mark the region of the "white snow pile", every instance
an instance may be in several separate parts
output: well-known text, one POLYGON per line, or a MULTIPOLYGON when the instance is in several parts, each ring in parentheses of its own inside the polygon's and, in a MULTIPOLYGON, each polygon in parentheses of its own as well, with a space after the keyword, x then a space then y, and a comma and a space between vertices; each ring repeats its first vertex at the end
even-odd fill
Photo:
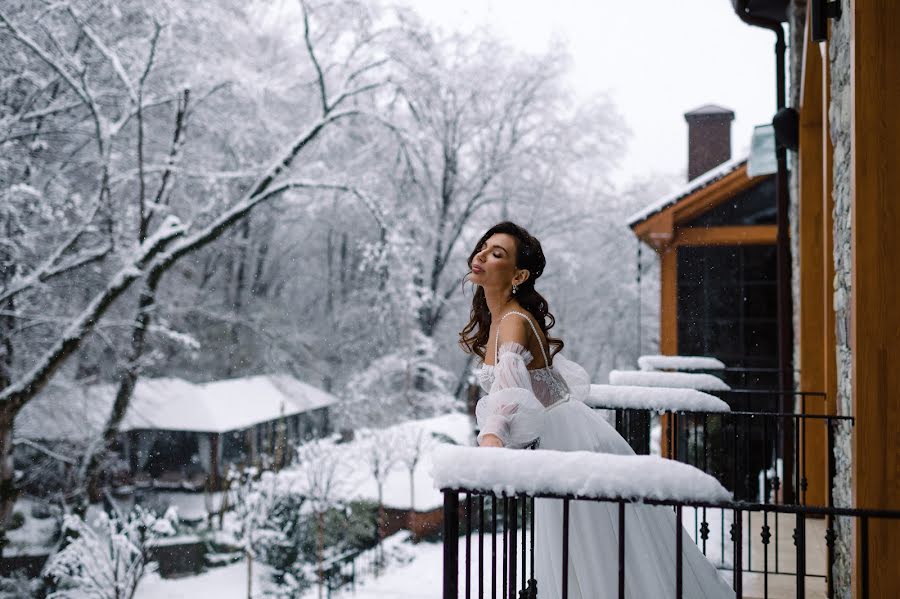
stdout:
POLYGON ((437 448, 432 455, 434 484, 437 489, 465 489, 511 495, 544 493, 582 497, 720 502, 731 500, 731 495, 715 478, 689 465, 655 456, 609 454, 585 451, 519 450, 500 448, 453 447, 448 445, 437 448))
POLYGON ((642 371, 630 371, 612 370, 609 375, 609 383, 615 385, 683 388, 707 391, 724 391, 731 390, 729 386, 719 378, 709 374, 672 372, 642 371))
POLYGON ((592 384, 590 393, 585 403, 591 407, 609 409, 637 409, 654 410, 659 412, 668 411, 730 412, 730 408, 727 403, 714 396, 695 389, 596 384, 592 384))
POLYGON ((638 357, 638 364, 641 371, 670 370, 681 371, 702 370, 725 370, 725 364, 716 358, 703 356, 681 356, 659 355, 646 355, 638 357))

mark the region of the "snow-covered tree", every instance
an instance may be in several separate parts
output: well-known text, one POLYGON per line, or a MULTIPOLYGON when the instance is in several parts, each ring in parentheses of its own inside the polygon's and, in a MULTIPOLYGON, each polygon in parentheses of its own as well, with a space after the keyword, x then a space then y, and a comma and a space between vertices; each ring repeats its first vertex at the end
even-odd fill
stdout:
POLYGON ((328 509, 342 503, 351 489, 359 482, 352 475, 353 470, 348 461, 362 459, 345 446, 339 445, 332 439, 316 439, 303 444, 297 447, 297 461, 296 466, 279 474, 279 478, 285 481, 292 491, 305 499, 311 510, 316 524, 316 547, 317 575, 320 598, 323 592, 324 576, 323 566, 324 552, 325 515, 328 509))
POLYGON ((394 351, 373 360, 368 367, 351 378, 346 387, 348 400, 342 407, 343 426, 353 428, 360 426, 385 427, 400 421, 430 417, 446 413, 455 409, 455 400, 451 392, 455 377, 440 365, 435 341, 412 328, 410 342, 394 351))
POLYGON ((253 467, 242 472, 232 471, 229 475, 229 503, 233 506, 234 518, 229 520, 231 524, 226 530, 243 550, 247 564, 247 599, 253 599, 253 565, 261 547, 286 541, 286 534, 284 530, 273 528, 272 514, 278 504, 279 498, 284 491, 282 487, 283 481, 271 472, 257 473, 253 467))
MULTIPOLYGON (((282 90, 301 97, 302 111, 281 103, 284 127, 277 131, 258 131, 234 144, 222 144, 219 131, 223 115, 240 126, 261 122, 247 117, 259 84, 256 65, 245 65, 220 34, 225 24, 241 38, 254 40, 250 26, 258 21, 258 4, 239 8, 208 1, 185 8, 178 3, 109 3, 97 11, 91 2, 72 1, 48 4, 35 3, 0 11, 0 35, 4 44, 0 75, 14 84, 0 106, 4 126, 2 173, 0 228, 13 239, 0 252, 0 485, 12 489, 13 420, 22 407, 37 395, 70 359, 97 339, 107 354, 107 374, 120 383, 102 437, 88 449, 78 470, 83 485, 90 481, 100 454, 113 442, 139 375, 149 362, 145 351, 151 335, 185 339, 158 316, 165 275, 183 260, 226 235, 255 209, 284 195, 298 202, 326 193, 351 198, 380 221, 378 205, 322 167, 318 158, 302 177, 296 172, 301 154, 317 154, 323 132, 359 119, 368 110, 362 101, 379 84, 378 60, 372 53, 347 51, 336 64, 317 49, 335 40, 352 41, 340 27, 330 27, 326 38, 315 32, 315 18, 327 15, 333 25, 348 15, 347 6, 309 8, 303 3, 298 17, 305 36, 293 49, 302 51, 311 79, 301 77, 282 90), (120 338, 103 333, 102 319, 122 308, 116 303, 141 281, 133 310, 123 310, 122 320, 131 323, 120 338)), ((0 496, 0 530, 11 512, 13 493, 0 496)))
POLYGON ((435 439, 422 427, 413 422, 408 422, 394 428, 394 440, 396 444, 396 450, 397 460, 409 471, 410 493, 410 509, 415 510, 415 470, 419 462, 436 444, 435 439))
POLYGON ((60 550, 52 556, 45 567, 45 575, 53 579, 58 588, 47 597, 54 599, 82 599, 86 597, 101 599, 131 599, 148 567, 148 549, 154 539, 175 534, 174 523, 178 520, 175 511, 171 507, 161 518, 138 507, 124 517, 111 517, 102 511, 93 523, 87 524, 80 516, 66 515, 63 525, 69 542, 60 550))
POLYGON ((378 563, 383 564, 384 557, 380 549, 383 538, 383 528, 385 523, 384 486, 389 475, 395 470, 399 463, 398 449, 399 445, 394 428, 386 428, 384 429, 364 429, 360 432, 358 445, 362 453, 362 458, 368 467, 368 471, 376 483, 378 511, 377 528, 377 535, 379 546, 378 563))

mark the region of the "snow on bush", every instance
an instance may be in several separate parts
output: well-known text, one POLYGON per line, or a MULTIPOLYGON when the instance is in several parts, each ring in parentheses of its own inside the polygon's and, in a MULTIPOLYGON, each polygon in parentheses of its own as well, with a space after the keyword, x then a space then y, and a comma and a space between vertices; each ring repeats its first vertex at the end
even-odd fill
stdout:
POLYGON ((675 370, 679 371, 690 370, 723 370, 726 364, 715 358, 703 356, 678 356, 656 355, 645 355, 638 358, 638 362, 639 368, 643 371, 666 370, 675 370))
POLYGON ((723 391, 730 390, 729 386, 719 378, 709 374, 671 372, 639 371, 628 371, 612 370, 609 375, 609 383, 615 385, 685 388, 707 391, 723 391))
POLYGON ((143 575, 148 569, 147 554, 150 544, 158 538, 174 534, 174 522, 178 519, 174 509, 169 509, 161 519, 149 511, 137 507, 124 518, 112 517, 102 512, 91 525, 76 515, 66 515, 64 519, 64 532, 70 540, 61 550, 50 558, 44 573, 56 582, 56 590, 48 595, 48 599, 127 599, 132 597, 143 575))
POLYGON ((731 495, 715 478, 689 465, 655 456, 606 454, 585 451, 519 450, 500 448, 481 448, 442 446, 434 450, 432 476, 436 487, 442 489, 468 489, 509 495, 546 493, 591 498, 615 498, 719 502, 731 500, 731 495))
POLYGON ((615 408, 655 410, 659 412, 668 411, 686 411, 729 412, 730 408, 727 403, 712 395, 694 389, 619 385, 592 384, 590 394, 585 403, 593 407, 611 409, 615 408))

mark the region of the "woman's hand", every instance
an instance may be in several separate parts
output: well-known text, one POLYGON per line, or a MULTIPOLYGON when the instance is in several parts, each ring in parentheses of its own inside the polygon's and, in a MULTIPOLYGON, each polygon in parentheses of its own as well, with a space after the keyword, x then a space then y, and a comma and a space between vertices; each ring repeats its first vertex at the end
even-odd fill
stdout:
POLYGON ((502 448, 504 446, 500 438, 493 434, 485 434, 482 438, 480 442, 480 447, 498 447, 502 448))

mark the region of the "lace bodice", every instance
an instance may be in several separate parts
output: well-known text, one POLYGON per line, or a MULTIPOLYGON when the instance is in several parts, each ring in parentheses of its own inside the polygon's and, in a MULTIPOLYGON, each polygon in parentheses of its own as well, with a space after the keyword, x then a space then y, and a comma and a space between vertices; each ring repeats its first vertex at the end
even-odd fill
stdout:
MULTIPOLYGON (((539 439, 545 412, 574 399, 583 401, 590 391, 590 379, 582 367, 557 354, 553 365, 531 370, 526 366, 533 361, 533 355, 521 344, 514 341, 501 342, 497 340, 494 365, 482 363, 479 375, 480 385, 488 394, 480 399, 476 407, 476 417, 480 431, 478 438, 479 444, 487 433, 497 436, 505 447, 524 447, 539 439)), ((512 310, 502 318, 515 314, 527 320, 536 339, 540 339, 534 324, 526 315, 512 310)), ((542 344, 541 349, 545 364, 551 364, 542 344)))
POLYGON ((501 379, 500 384, 501 388, 512 387, 530 388, 542 405, 546 408, 563 399, 569 394, 569 390, 562 376, 551 366, 531 370, 500 365, 504 356, 510 354, 520 357, 522 365, 526 366, 533 361, 533 356, 525 347, 518 343, 510 341, 502 344, 499 348, 497 365, 482 364, 479 374, 479 382, 481 387, 485 392, 490 393, 497 377, 501 379), (522 385, 523 370, 527 374, 530 385, 522 385))

